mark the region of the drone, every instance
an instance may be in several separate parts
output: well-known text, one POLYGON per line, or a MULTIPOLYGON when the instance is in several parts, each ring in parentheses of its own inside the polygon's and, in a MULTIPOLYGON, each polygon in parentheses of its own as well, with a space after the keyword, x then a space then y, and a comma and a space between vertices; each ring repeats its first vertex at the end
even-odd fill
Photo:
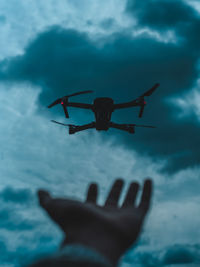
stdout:
POLYGON ((69 134, 74 134, 77 132, 89 129, 95 129, 98 131, 106 131, 110 128, 113 128, 129 132, 129 133, 134 134, 135 132, 135 127, 139 127, 156 128, 155 126, 146 125, 128 124, 118 124, 111 121, 112 114, 115 110, 139 106, 140 108, 139 115, 138 115, 140 119, 143 115, 144 110, 146 103, 145 98, 151 95, 156 89, 159 85, 157 82, 152 88, 147 91, 137 98, 129 102, 115 104, 112 98, 106 97, 99 97, 93 100, 93 104, 81 103, 73 102, 69 102, 69 98, 75 96, 82 94, 92 93, 93 91, 90 90, 77 92, 63 97, 56 100, 47 107, 50 108, 56 105, 60 104, 62 107, 66 118, 69 118, 68 107, 72 107, 90 110, 94 113, 95 117, 95 121, 88 124, 80 125, 67 124, 52 120, 51 121, 58 124, 69 127, 69 134))

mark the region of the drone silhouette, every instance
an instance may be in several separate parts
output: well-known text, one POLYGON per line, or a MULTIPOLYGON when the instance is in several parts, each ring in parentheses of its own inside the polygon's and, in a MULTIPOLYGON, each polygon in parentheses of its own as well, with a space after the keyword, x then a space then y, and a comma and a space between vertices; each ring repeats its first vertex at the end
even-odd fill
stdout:
POLYGON ((61 123, 51 119, 51 121, 58 124, 69 127, 69 134, 73 134, 77 132, 82 131, 87 129, 96 128, 96 130, 101 131, 103 130, 106 131, 110 128, 115 128, 121 130, 126 131, 132 134, 136 133, 135 132, 135 127, 139 127, 156 128, 155 126, 146 125, 128 124, 118 124, 111 121, 112 112, 118 109, 128 108, 138 106, 140 107, 139 116, 141 118, 143 114, 146 103, 145 98, 151 95, 156 89, 159 85, 157 82, 153 87, 134 100, 124 103, 115 104, 112 98, 104 97, 96 98, 92 104, 81 103, 73 102, 69 102, 69 98, 77 95, 89 93, 94 92, 90 90, 78 92, 67 96, 65 96, 56 100, 47 107, 50 108, 58 104, 62 105, 66 118, 69 118, 69 115, 67 107, 72 107, 86 109, 93 111, 95 115, 95 121, 88 124, 80 125, 67 124, 61 123))

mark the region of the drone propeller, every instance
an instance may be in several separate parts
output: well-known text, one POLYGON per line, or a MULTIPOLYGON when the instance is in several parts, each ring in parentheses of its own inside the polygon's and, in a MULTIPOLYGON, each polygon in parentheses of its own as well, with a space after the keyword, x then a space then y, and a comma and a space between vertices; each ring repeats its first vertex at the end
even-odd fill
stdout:
POLYGON ((79 95, 88 93, 92 93, 94 91, 92 90, 89 90, 85 91, 81 91, 76 93, 70 94, 72 95, 65 96, 66 98, 79 95))
POLYGON ((62 99, 63 98, 60 98, 56 100, 47 107, 50 108, 56 105, 61 103, 62 99))
POLYGON ((143 114, 145 105, 146 105, 146 103, 144 99, 144 97, 149 96, 153 93, 160 84, 158 83, 156 83, 153 87, 140 96, 139 99, 141 103, 140 107, 139 118, 141 118, 143 114))
POLYGON ((86 91, 82 91, 71 94, 63 97, 56 100, 47 107, 50 108, 58 104, 60 104, 64 107, 63 108, 66 118, 69 118, 69 116, 66 106, 67 106, 68 98, 73 96, 77 96, 77 95, 89 93, 93 92, 92 90, 88 90, 86 91))
POLYGON ((147 91, 142 95, 140 97, 150 96, 156 89, 160 84, 158 83, 156 83, 152 88, 147 91))
POLYGON ((142 125, 132 124, 128 124, 128 126, 133 126, 140 127, 153 128, 157 128, 155 126, 147 125, 142 125))
POLYGON ((76 126, 72 124, 66 124, 58 122, 54 120, 52 120, 50 121, 64 126, 76 126))

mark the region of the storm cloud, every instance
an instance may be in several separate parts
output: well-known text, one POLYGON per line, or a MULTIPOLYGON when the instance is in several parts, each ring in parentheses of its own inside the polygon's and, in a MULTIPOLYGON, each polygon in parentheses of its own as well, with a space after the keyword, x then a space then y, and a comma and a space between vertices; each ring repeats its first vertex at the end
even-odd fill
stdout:
MULTIPOLYGON (((199 164, 200 152, 196 145, 199 141, 200 131, 200 126, 196 121, 193 114, 183 120, 178 120, 176 115, 177 109, 165 100, 169 97, 180 96, 191 89, 198 77, 198 54, 191 50, 191 46, 184 42, 169 43, 163 42, 151 37, 148 33, 133 37, 128 33, 115 33, 108 38, 95 41, 90 39, 86 34, 73 30, 66 30, 59 27, 53 27, 37 36, 26 48, 23 55, 2 61, 0 65, 0 81, 19 82, 28 82, 41 87, 40 102, 40 107, 46 106, 54 99, 72 92, 82 90, 94 90, 97 96, 105 95, 113 98, 118 102, 126 101, 136 98, 156 82, 160 82, 160 88, 152 95, 144 114, 143 122, 157 126, 157 130, 139 129, 134 137, 118 133, 114 134, 124 143, 142 153, 169 160, 166 170, 170 172, 199 164)), ((115 121, 131 123, 141 123, 137 117, 138 108, 129 110, 117 111, 114 117, 115 121)), ((91 97, 86 96, 83 101, 91 103, 91 97)), ((87 119, 87 113, 83 112, 84 116, 79 114, 79 118, 87 119)), ((56 107, 51 113, 55 113, 56 107)))
POLYGON ((188 23, 198 18, 198 13, 188 4, 184 1, 180 0, 176 1, 170 0, 150 0, 143 2, 132 0, 128 0, 126 10, 129 14, 137 18, 140 25, 146 26, 160 30, 174 29, 177 27, 184 27, 188 23))

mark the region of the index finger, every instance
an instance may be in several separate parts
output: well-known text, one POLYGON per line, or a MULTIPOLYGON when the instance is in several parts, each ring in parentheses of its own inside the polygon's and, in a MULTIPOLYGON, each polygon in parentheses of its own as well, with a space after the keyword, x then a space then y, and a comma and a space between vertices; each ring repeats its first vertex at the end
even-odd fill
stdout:
POLYGON ((152 195, 152 189, 153 185, 152 184, 152 180, 150 179, 149 179, 145 180, 145 181, 142 194, 141 201, 139 205, 139 209, 141 209, 144 213, 145 215, 146 213, 147 212, 149 208, 152 195))
POLYGON ((116 179, 109 193, 105 203, 105 206, 117 206, 118 202, 118 200, 119 200, 123 185, 124 185, 124 181, 121 179, 116 179))
POLYGON ((98 192, 98 188, 97 184, 93 183, 91 183, 88 189, 86 200, 86 202, 90 202, 91 203, 96 204, 98 192))

